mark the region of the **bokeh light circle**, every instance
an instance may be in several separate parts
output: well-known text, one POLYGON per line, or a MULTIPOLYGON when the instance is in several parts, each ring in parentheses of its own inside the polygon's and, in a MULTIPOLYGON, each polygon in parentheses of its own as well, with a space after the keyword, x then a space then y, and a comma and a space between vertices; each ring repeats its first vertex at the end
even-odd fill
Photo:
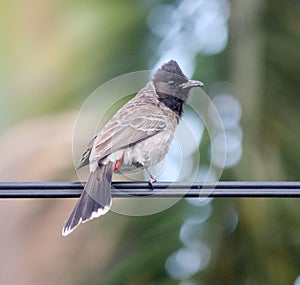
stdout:
MULTIPOLYGON (((74 125, 73 138, 73 156, 74 164, 76 165, 85 149, 88 143, 118 109, 122 107, 131 97, 144 87, 151 77, 152 71, 147 70, 134 72, 119 76, 109 81, 102 85, 89 96, 81 107, 74 125)), ((177 163, 173 164, 176 175, 169 181, 180 181, 183 179, 190 182, 195 182, 198 176, 200 163, 199 140, 183 116, 180 125, 176 128, 183 130, 180 135, 176 131, 173 145, 177 145, 177 150, 175 154, 177 158, 177 163), (191 160, 191 147, 194 151, 192 154, 193 158, 191 160)), ((114 199, 111 210, 117 213, 132 216, 143 216, 160 212, 170 207, 179 201, 183 197, 158 199, 156 198, 129 198, 114 199)), ((191 100, 186 104, 185 108, 191 109, 196 117, 203 123, 209 135, 211 141, 214 135, 211 130, 207 110, 210 109, 210 114, 215 112, 215 116, 214 124, 218 123, 220 130, 223 127, 222 122, 216 108, 213 107, 213 103, 204 91, 199 88, 193 90, 190 96, 191 100)), ((171 150, 165 160, 152 169, 160 181, 164 171, 173 165, 167 162, 170 156, 174 155, 171 150)), ((113 180, 147 180, 149 179, 140 172, 136 173, 127 173, 123 176, 117 176, 113 180)), ((207 177, 211 177, 211 171, 215 174, 212 176, 217 178, 216 183, 220 177, 223 169, 222 162, 217 170, 211 162, 204 182, 214 182, 212 181, 207 181, 207 177)), ((77 175, 80 181, 86 181, 89 169, 86 167, 77 171, 77 175)), ((226 145, 225 133, 224 133, 222 146, 226 145)), ((209 191, 205 193, 208 195, 213 191, 213 186, 209 191)), ((225 162, 225 157, 219 157, 219 160, 225 162)), ((216 154, 212 153, 212 160, 216 154)))

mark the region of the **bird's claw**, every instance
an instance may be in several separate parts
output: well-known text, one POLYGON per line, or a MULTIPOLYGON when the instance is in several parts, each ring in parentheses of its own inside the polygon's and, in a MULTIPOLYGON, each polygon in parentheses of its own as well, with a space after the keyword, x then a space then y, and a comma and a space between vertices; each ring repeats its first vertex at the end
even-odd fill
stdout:
POLYGON ((153 184, 153 182, 154 184, 157 180, 146 167, 146 170, 149 176, 149 181, 148 182, 153 192, 154 189, 153 184))

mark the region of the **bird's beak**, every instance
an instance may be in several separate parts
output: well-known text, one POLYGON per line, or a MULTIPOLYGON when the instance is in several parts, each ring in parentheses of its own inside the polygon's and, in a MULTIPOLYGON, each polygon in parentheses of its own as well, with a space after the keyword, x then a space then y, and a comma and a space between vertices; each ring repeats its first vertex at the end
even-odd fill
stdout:
POLYGON ((188 88, 201 87, 205 85, 202 82, 194 80, 189 80, 186 82, 181 84, 180 87, 183 89, 188 88))

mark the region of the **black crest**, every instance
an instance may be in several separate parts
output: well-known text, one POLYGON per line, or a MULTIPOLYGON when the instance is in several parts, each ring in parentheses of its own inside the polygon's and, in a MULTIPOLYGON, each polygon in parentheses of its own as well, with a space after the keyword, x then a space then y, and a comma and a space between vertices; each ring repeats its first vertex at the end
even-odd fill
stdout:
POLYGON ((162 65, 155 73, 153 79, 154 85, 160 101, 164 103, 168 107, 181 116, 182 112, 182 105, 186 100, 188 96, 188 89, 183 90, 180 85, 188 81, 188 78, 184 74, 178 64, 175 60, 170 60, 162 65))
POLYGON ((160 69, 158 70, 163 70, 161 71, 172 73, 187 79, 187 78, 182 71, 178 64, 175 60, 170 60, 170 61, 162 65, 160 69))

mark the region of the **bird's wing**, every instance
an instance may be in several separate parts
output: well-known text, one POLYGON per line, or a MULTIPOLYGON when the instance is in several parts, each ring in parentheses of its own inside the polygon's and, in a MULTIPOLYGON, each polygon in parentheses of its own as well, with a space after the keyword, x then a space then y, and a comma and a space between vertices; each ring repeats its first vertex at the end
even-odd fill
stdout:
POLYGON ((125 104, 112 118, 96 136, 92 139, 82 157, 77 167, 78 168, 88 164, 90 160, 99 160, 119 149, 125 148, 136 143, 154 135, 160 132, 166 128, 165 114, 157 98, 157 95, 152 81, 150 81, 136 96, 125 104))
POLYGON ((118 111, 115 115, 100 132, 94 142, 93 150, 93 159, 99 160, 116 151, 127 147, 154 135, 160 132, 166 128, 166 124, 162 110, 158 106, 152 105, 134 106, 134 104, 130 104, 125 107, 125 106, 118 111))
POLYGON ((89 159, 94 143, 94 142, 97 137, 97 136, 98 135, 94 136, 92 140, 89 142, 87 147, 83 154, 82 154, 80 159, 76 167, 76 170, 80 169, 80 168, 89 164, 89 159))

